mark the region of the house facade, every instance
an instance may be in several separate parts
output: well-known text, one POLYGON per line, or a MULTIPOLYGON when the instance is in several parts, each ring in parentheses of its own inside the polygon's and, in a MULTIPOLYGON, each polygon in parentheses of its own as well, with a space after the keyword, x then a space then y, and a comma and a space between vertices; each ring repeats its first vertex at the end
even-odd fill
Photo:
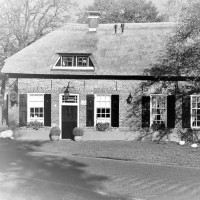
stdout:
MULTIPOLYGON (((151 64, 155 62, 158 55, 165 48, 166 37, 170 35, 174 27, 174 23, 125 24, 123 33, 120 24, 117 25, 117 34, 114 29, 114 24, 98 24, 99 13, 93 12, 90 16, 90 21, 89 26, 84 24, 69 24, 64 27, 50 33, 6 60, 1 73, 8 74, 9 80, 6 90, 8 99, 8 120, 17 122, 20 126, 24 126, 29 122, 36 120, 50 127, 56 124, 61 128, 62 133, 61 139, 73 139, 72 133, 73 127, 81 127, 87 130, 94 130, 97 123, 109 123, 109 126, 116 130, 129 131, 131 125, 134 129, 134 123, 129 116, 129 112, 132 107, 131 100, 135 98, 133 91, 137 88, 141 82, 152 79, 144 75, 144 70, 151 67, 151 64)), ((137 107, 141 113, 141 117, 136 119, 137 126, 146 127, 151 126, 152 122, 162 123, 171 128, 175 128, 175 97, 167 93, 161 95, 150 91, 146 93, 142 91, 143 95, 141 106, 137 107)), ((198 105, 198 98, 192 97, 194 102, 198 105)), ((199 121, 197 119, 194 124, 198 126, 199 121)))

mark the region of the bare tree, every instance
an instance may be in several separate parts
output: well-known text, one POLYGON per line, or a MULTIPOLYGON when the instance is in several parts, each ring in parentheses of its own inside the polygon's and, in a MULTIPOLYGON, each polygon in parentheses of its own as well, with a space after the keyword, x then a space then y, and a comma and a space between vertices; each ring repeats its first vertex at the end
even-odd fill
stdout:
POLYGON ((3 0, 0 5, 0 27, 1 25, 0 34, 0 60, 3 61, 7 57, 29 45, 31 43, 37 40, 47 33, 54 29, 59 27, 73 19, 72 16, 75 9, 77 7, 75 3, 70 0, 3 0))

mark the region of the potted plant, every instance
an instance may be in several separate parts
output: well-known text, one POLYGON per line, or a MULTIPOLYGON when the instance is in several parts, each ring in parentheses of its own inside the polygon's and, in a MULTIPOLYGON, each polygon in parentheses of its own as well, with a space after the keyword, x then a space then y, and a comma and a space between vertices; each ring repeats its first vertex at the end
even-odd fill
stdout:
POLYGON ((81 141, 84 133, 84 130, 82 128, 78 128, 76 126, 73 130, 74 140, 77 141, 81 141))
POLYGON ((55 126, 51 128, 49 136, 52 141, 59 141, 60 140, 60 136, 61 132, 59 127, 57 126, 55 126))

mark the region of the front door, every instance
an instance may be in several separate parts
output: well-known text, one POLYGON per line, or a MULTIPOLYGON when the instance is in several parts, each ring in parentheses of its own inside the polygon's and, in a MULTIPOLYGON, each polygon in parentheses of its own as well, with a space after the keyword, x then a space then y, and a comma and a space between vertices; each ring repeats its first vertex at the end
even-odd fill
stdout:
POLYGON ((66 106, 62 106, 62 139, 74 139, 73 135, 72 133, 74 128, 77 127, 77 106, 73 106, 69 105, 71 106, 64 105, 66 106))

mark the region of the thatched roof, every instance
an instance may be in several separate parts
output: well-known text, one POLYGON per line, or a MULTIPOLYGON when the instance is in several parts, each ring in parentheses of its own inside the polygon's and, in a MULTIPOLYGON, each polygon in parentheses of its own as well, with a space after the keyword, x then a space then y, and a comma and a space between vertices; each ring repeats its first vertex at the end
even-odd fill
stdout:
POLYGON ((172 30, 174 26, 174 23, 148 23, 138 24, 125 24, 125 32, 122 34, 114 34, 114 24, 100 24, 96 32, 88 32, 88 25, 78 24, 69 24, 66 26, 50 33, 17 53, 6 60, 2 72, 12 74, 36 74, 43 75, 41 74, 58 75, 60 74, 65 75, 142 75, 145 68, 149 68, 151 64, 155 62, 156 58, 159 53, 165 46, 166 38, 172 30), (58 53, 87 53, 92 54, 93 59, 96 61, 94 71, 58 70, 53 70, 52 68, 59 56, 58 53))

